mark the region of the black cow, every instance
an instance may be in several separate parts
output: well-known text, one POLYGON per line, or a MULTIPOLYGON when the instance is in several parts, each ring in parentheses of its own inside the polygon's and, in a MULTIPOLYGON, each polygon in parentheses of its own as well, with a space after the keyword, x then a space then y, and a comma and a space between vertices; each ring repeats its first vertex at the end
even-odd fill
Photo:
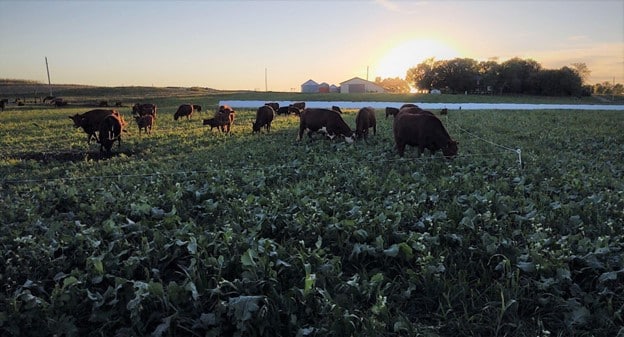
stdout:
POLYGON ((275 102, 268 102, 264 104, 271 107, 272 107, 275 112, 277 112, 280 108, 280 107, 279 103, 275 102))
POLYGON ((341 108, 337 106, 332 106, 331 110, 335 111, 342 114, 341 108))
POLYGON ((425 148, 429 150, 432 156, 436 151, 441 149, 445 157, 449 159, 455 156, 458 152, 458 142, 451 138, 441 122, 437 117, 427 114, 415 114, 402 111, 395 117, 393 125, 393 130, 396 147, 400 157, 404 155, 405 146, 408 145, 418 147, 419 150, 418 155, 422 154, 425 148))
POLYGON ((132 107, 133 114, 137 114, 141 116, 148 114, 152 115, 155 119, 156 117, 157 111, 157 107, 155 104, 149 103, 139 104, 141 103, 137 103, 132 107))
POLYGON ((368 129, 373 128, 374 135, 376 135, 376 121, 375 110, 371 107, 364 107, 359 110, 356 116, 356 129, 355 133, 357 138, 367 138, 368 134, 368 129))
POLYGON ((348 143, 353 143, 353 132, 338 112, 326 109, 315 109, 307 108, 301 113, 298 140, 301 140, 303 135, 304 131, 308 130, 308 136, 312 138, 312 132, 321 132, 326 134, 330 139, 342 135, 348 143))
POLYGON ((139 135, 141 135, 141 131, 144 130, 148 134, 150 134, 153 127, 154 119, 153 115, 148 114, 143 116, 135 115, 134 117, 139 129, 139 135))
POLYGON ((294 114, 298 114, 300 113, 299 109, 296 108, 291 105, 287 106, 283 106, 281 107, 276 111, 277 115, 282 115, 280 114, 288 115, 292 113, 294 114))
POLYGON ((8 99, 1 99, 0 102, 0 110, 3 111, 4 111, 5 108, 7 103, 8 103, 8 99))
POLYGON ((223 129, 226 124, 227 126, 228 120, 226 119, 227 120, 216 118, 218 117, 212 117, 214 118, 204 119, 203 121, 203 125, 208 125, 211 127, 211 131, 216 127, 222 131, 223 133, 223 129))
POLYGON ((202 109, 201 105, 199 105, 193 104, 193 109, 199 113, 200 113, 202 109))
POLYGON ((118 116, 114 115, 110 115, 103 119, 99 126, 99 133, 100 153, 111 154, 111 149, 114 142, 117 140, 119 147, 121 143, 121 135, 123 128, 124 123, 122 121, 118 116))
POLYGON ((252 128, 253 132, 260 132, 263 125, 269 133, 270 131, 271 123, 274 118, 275 112, 273 108, 269 105, 265 105, 257 109, 256 118, 255 123, 252 123, 252 128))
POLYGON ((181 117, 186 117, 189 121, 194 111, 193 105, 189 104, 181 104, 177 110, 174 115, 174 120, 176 120, 176 121, 181 117))

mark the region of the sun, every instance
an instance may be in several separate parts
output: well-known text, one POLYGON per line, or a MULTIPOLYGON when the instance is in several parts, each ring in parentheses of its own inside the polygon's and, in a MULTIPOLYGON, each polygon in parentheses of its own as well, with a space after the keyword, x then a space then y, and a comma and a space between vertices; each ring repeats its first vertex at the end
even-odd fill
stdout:
POLYGON ((447 44, 438 40, 424 39, 414 39, 399 43, 382 56, 377 63, 376 72, 376 76, 383 78, 394 78, 396 77, 405 78, 408 69, 414 67, 428 58, 434 58, 437 60, 444 60, 459 57, 459 53, 453 48, 447 44))

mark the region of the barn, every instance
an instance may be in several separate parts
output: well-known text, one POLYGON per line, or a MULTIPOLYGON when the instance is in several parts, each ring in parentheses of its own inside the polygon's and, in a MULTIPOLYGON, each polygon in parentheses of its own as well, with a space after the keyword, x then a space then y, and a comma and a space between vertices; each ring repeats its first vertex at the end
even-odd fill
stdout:
POLYGON ((329 93, 330 89, 330 85, 328 83, 324 82, 320 83, 322 84, 319 84, 318 92, 321 93, 329 93))
POLYGON ((333 84, 331 86, 330 84, 329 91, 331 93, 338 93, 340 92, 340 88, 333 84))
POLYGON ((355 77, 351 79, 340 83, 340 93, 383 93, 386 91, 383 88, 373 82, 368 81, 358 77, 355 77))
POLYGON ((301 92, 304 93, 318 93, 319 91, 319 84, 311 79, 301 85, 301 92))

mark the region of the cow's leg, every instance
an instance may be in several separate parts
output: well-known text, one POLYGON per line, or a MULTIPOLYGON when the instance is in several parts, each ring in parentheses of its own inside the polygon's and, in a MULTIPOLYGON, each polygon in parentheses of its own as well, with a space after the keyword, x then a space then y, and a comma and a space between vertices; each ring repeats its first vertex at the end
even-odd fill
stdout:
POLYGON ((398 141, 396 145, 399 156, 402 157, 404 156, 405 146, 406 146, 405 143, 399 142, 398 141))

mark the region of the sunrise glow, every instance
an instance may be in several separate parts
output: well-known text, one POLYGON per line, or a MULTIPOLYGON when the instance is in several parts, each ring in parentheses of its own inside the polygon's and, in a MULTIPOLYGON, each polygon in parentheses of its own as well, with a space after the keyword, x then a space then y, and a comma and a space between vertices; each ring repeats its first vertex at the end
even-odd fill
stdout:
POLYGON ((401 42, 387 51, 380 59, 377 64, 376 71, 377 76, 384 78, 392 78, 396 77, 405 78, 408 69, 414 67, 418 64, 429 58, 434 58, 437 60, 443 60, 452 59, 460 56, 458 52, 448 44, 437 40, 427 39, 414 39, 401 42))

